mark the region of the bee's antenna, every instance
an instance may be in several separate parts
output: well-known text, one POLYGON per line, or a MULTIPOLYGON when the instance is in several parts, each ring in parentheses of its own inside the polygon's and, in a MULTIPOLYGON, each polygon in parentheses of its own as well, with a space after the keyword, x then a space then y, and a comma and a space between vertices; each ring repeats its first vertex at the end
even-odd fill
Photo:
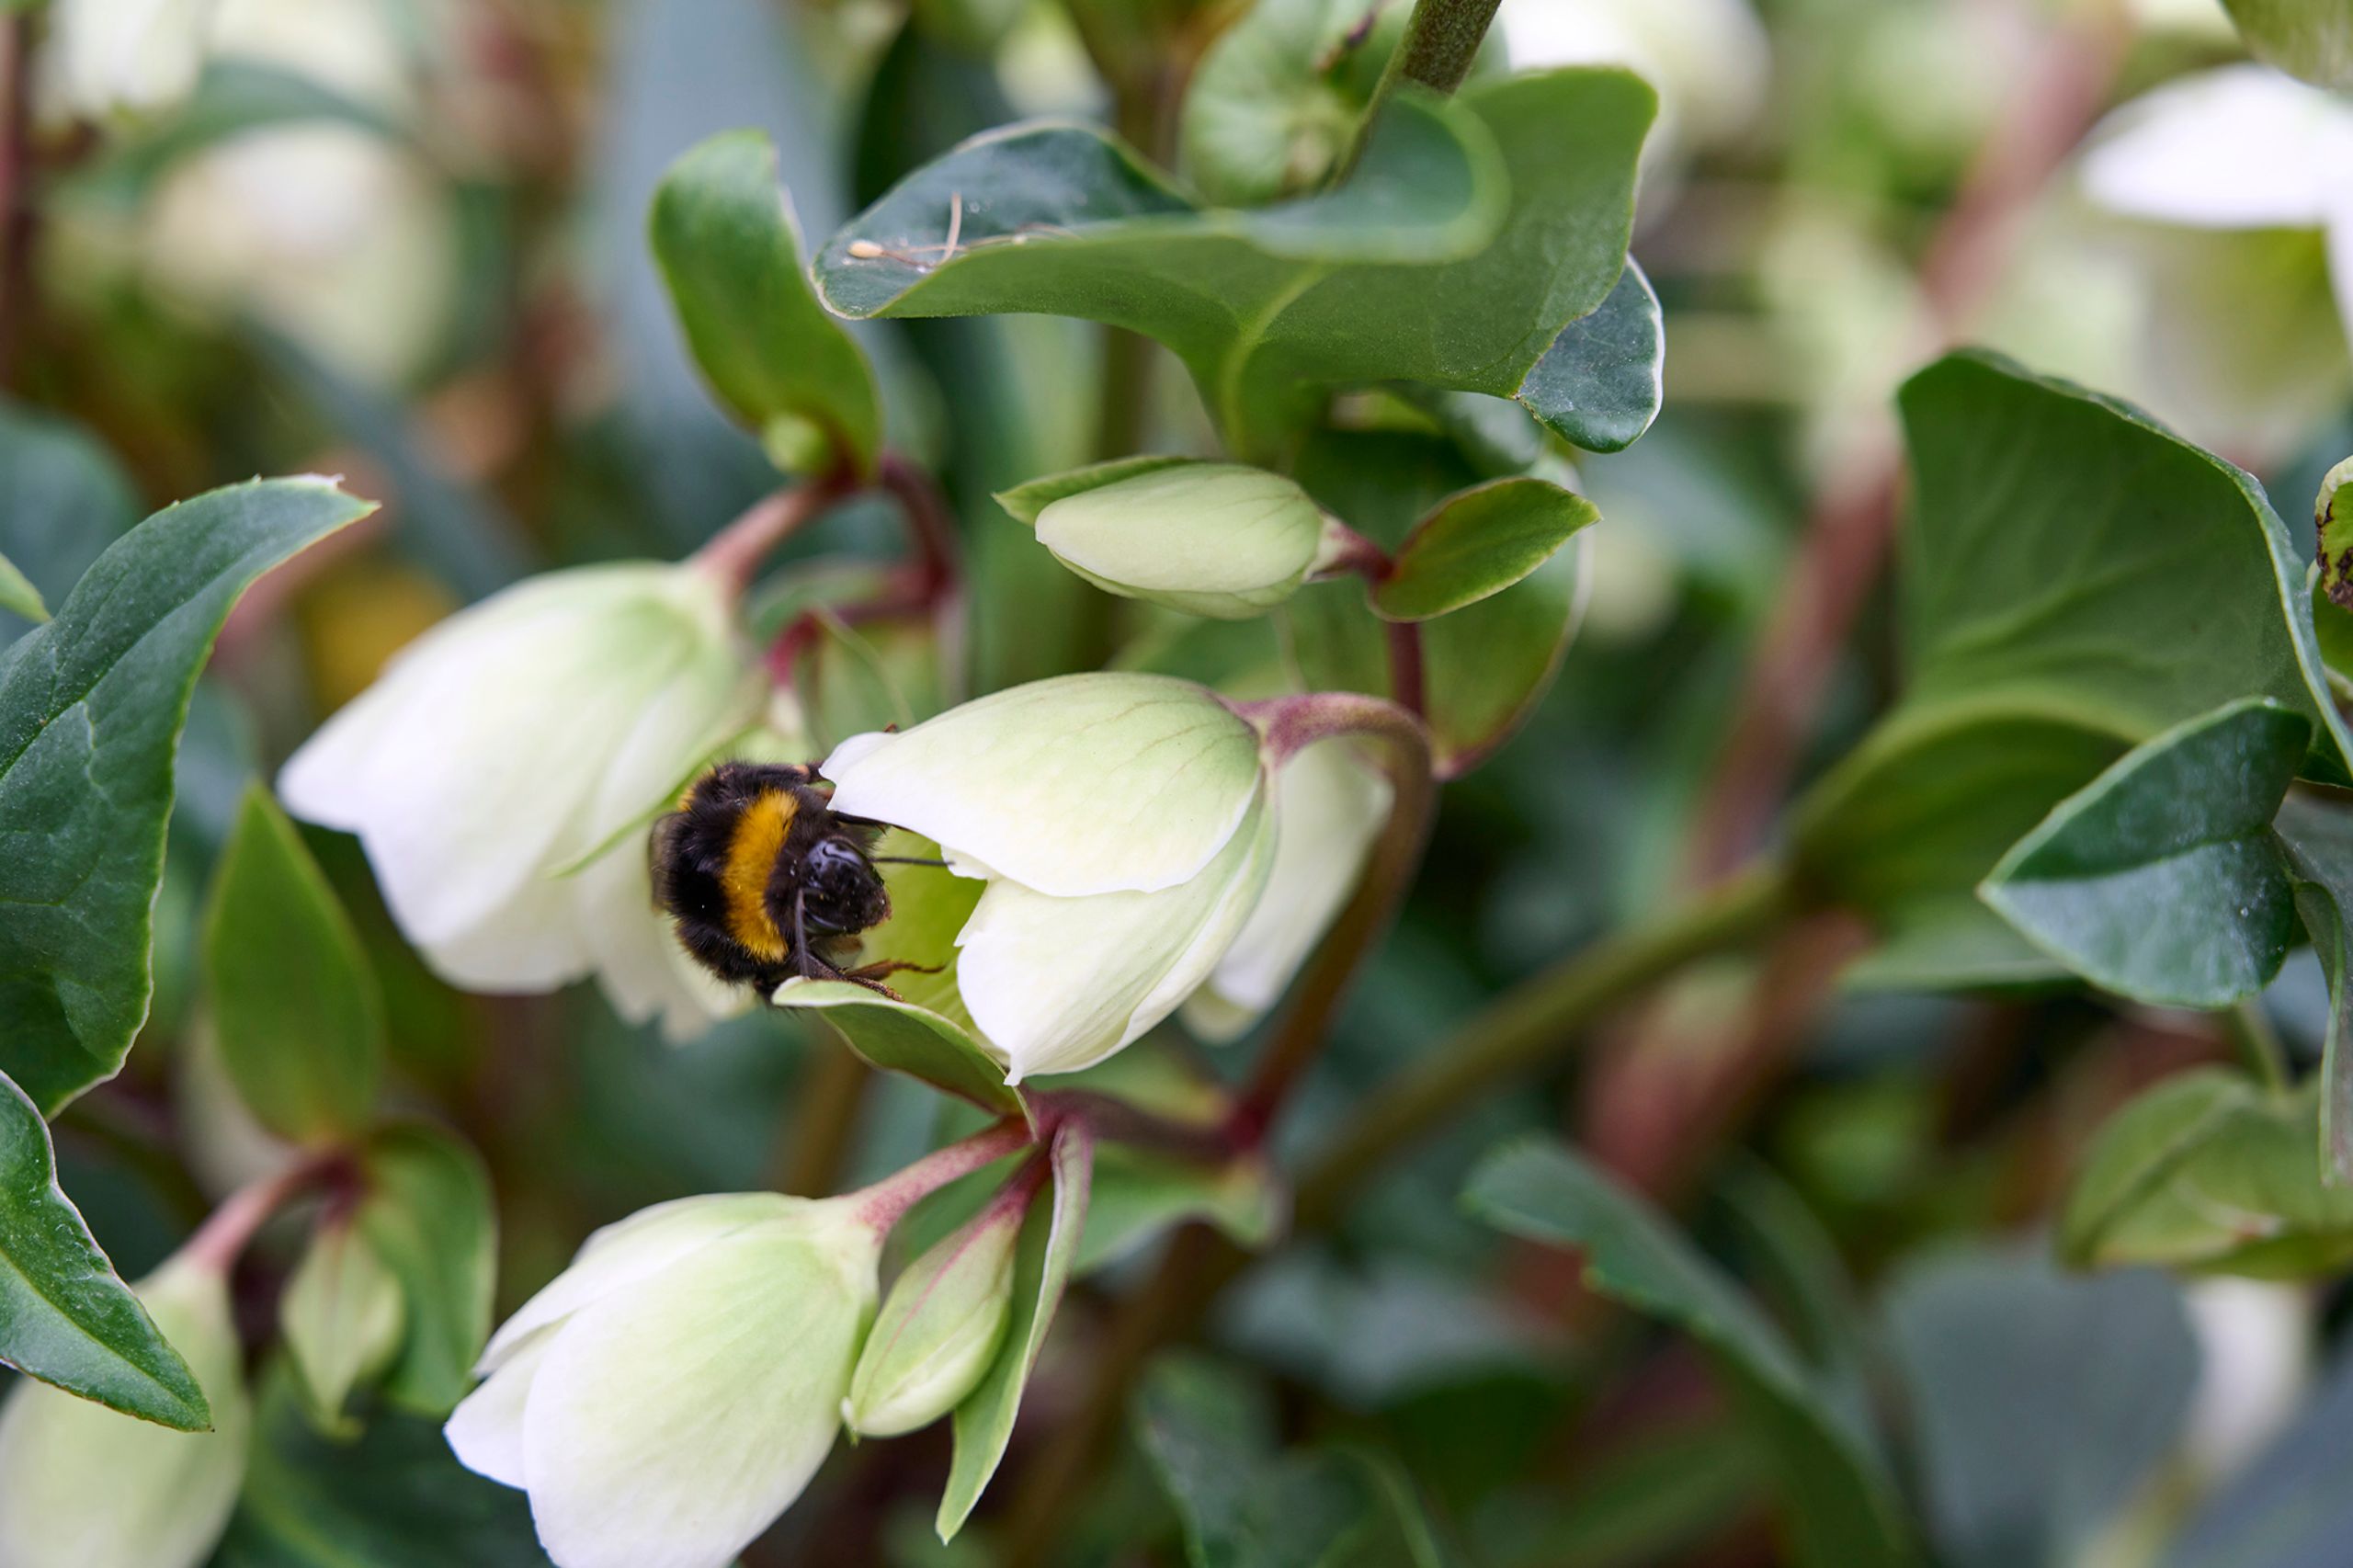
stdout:
POLYGON ((870 857, 871 860, 880 863, 890 863, 914 865, 946 869, 949 865, 945 859, 936 858, 874 855, 870 857))

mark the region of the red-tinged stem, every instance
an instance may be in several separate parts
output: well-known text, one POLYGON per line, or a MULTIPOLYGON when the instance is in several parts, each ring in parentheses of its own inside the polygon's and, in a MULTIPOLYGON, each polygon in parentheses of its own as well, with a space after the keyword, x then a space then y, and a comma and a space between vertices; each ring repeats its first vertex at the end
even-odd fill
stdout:
POLYGON ((1393 701, 1417 718, 1427 718, 1426 677, 1421 628, 1418 622, 1384 621, 1393 701))
POLYGON ((295 1161, 276 1173, 238 1188, 211 1213, 183 1246, 180 1256, 188 1261, 224 1273, 233 1267, 261 1227, 290 1201, 313 1187, 348 1184, 356 1176, 349 1154, 340 1150, 295 1161))
POLYGON ((834 481, 806 483, 775 492, 756 503, 710 540, 691 558, 694 563, 716 575, 732 597, 740 597, 768 556, 842 496, 842 487, 834 481))
POLYGON ((878 485, 898 502, 907 525, 920 570, 919 585, 926 605, 934 607, 952 595, 961 577, 960 552, 948 506, 929 473, 896 453, 884 453, 878 471, 878 485))
POLYGON ((1011 1117, 981 1132, 938 1150, 881 1181, 847 1196, 858 1204, 858 1217, 879 1233, 890 1230, 915 1204, 940 1187, 1036 1142, 1037 1139, 1028 1122, 1011 1117))

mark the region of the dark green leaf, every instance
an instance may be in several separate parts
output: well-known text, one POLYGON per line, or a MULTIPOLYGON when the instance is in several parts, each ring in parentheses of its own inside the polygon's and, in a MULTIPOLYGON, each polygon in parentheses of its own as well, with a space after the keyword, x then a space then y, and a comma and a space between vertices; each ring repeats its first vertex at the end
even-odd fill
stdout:
POLYGON ((2347 1540, 2353 1538, 2353 1489, 2345 1485, 2344 1456, 2353 1449, 2353 1355, 2339 1353, 2293 1423, 2258 1457, 2193 1514, 2162 1562, 2164 1568, 2339 1568, 2347 1540))
POLYGON ((801 472, 821 472, 833 460, 870 472, 881 439, 881 415, 870 371, 856 343, 818 304, 803 267, 799 233, 779 179, 777 153, 764 133, 747 131, 724 133, 699 143, 673 165, 654 195, 650 222, 652 245, 691 350, 720 401, 757 434, 779 464, 801 472))
MULTIPOLYGON (((50 414, 0 400, 0 551, 25 575, 46 605, 60 603, 108 544, 137 522, 140 509, 133 489, 108 450, 80 426, 50 414)), ((32 624, 32 619, 0 608, 0 642, 11 641, 32 624)))
POLYGON ((1198 1357, 1171 1354, 1154 1363, 1135 1397, 1133 1417, 1137 1439, 1181 1518, 1191 1568, 1312 1568, 1341 1560, 1370 1523, 1375 1495, 1362 1469, 1335 1453, 1280 1453, 1276 1447, 1272 1411, 1263 1393, 1240 1372, 1198 1357))
POLYGON ((117 1070, 145 1013, 150 992, 149 926, 173 793, 173 753, 199 667, 232 604, 256 576, 296 550, 372 509, 323 480, 306 478, 232 485, 158 512, 105 551, 49 621, 0 652, 0 1064, 48 1113, 117 1070))
POLYGON ((2097 1133, 2066 1200, 2060 1231, 2063 1256, 2082 1267, 2143 1263, 2270 1278, 2305 1278, 2336 1271, 2353 1259, 2353 1190, 2322 1186, 2314 1095, 2278 1096, 2218 1067, 2175 1074, 2110 1116, 2097 1133))
POLYGON ((1529 370, 1516 397, 1549 428, 1578 448, 1600 453, 1620 451, 1640 437, 1655 419, 1663 400, 1665 338, 1660 304, 1644 274, 1630 256, 1619 279, 1598 308, 1565 324, 1552 345, 1529 370))
POLYGON ((1034 1207, 1025 1224, 1015 1264, 1013 1312, 998 1358, 975 1389, 952 1414, 954 1459, 935 1522, 941 1540, 951 1540, 963 1525, 1000 1464, 1028 1382, 1061 1300, 1086 1224, 1093 1161, 1093 1141, 1081 1123, 1070 1122, 1057 1132, 1051 1152, 1052 1176, 1048 1200, 1034 1207))
POLYGON ((389 1412, 373 1412, 355 1442, 322 1437, 306 1417, 295 1377, 281 1364, 266 1378, 250 1467, 237 1509, 210 1568, 545 1568, 548 1560, 539 1549, 526 1494, 469 1472, 454 1459, 438 1424, 389 1412))
POLYGON ((0 610, 38 623, 49 619, 49 614, 40 592, 4 554, 0 554, 0 610))
POLYGON ((2041 1261, 1975 1252, 1945 1257, 1906 1271, 1891 1290, 1885 1309, 1916 1431, 1929 1525, 1942 1562, 1953 1568, 2004 1568, 2078 1562, 2172 1451, 2200 1376, 2200 1352, 2178 1289, 2156 1272, 2121 1272, 2087 1279, 2063 1277, 2041 1261))
POLYGON ((828 243, 817 267, 820 290, 833 308, 853 316, 1044 312, 1108 322, 1154 336, 1185 362, 1238 457, 1267 456, 1335 386, 1401 380, 1511 397, 1567 323, 1599 306, 1622 270, 1634 161, 1655 104, 1649 88, 1621 71, 1570 70, 1512 78, 1441 103, 1407 94, 1386 113, 1351 179, 1333 192, 1254 211, 1200 209, 1120 146, 1076 128, 1019 128, 977 139, 913 176, 828 243))
POLYGON ((1426 621, 1486 599, 1522 581, 1552 557, 1575 532, 1598 517, 1586 499, 1539 478, 1501 479, 1455 495, 1418 522, 1395 557, 1392 571, 1371 590, 1373 607, 1385 619, 1401 621, 1426 621))
POLYGON ((495 1261, 495 1221, 488 1178, 477 1153, 445 1131, 421 1124, 388 1129, 373 1141, 362 1165, 366 1191, 354 1220, 358 1233, 400 1282, 405 1324, 402 1346, 384 1380, 385 1395, 395 1405, 427 1415, 444 1415, 468 1392, 475 1361, 488 1337, 495 1261))
POLYGON ((353 926, 294 826, 261 785, 250 786, 218 867, 203 938, 208 999, 222 1062, 245 1104, 267 1129, 296 1142, 347 1138, 364 1132, 371 1119, 385 1044, 381 994, 353 926))
POLYGON ((1516 733, 1556 676, 1575 629, 1582 565, 1578 550, 1559 551, 1526 577, 1483 601, 1422 625, 1428 717, 1438 767, 1446 778, 1461 777, 1481 764, 1516 733))
POLYGON ((1503 1148, 1474 1170, 1464 1197, 1473 1214, 1512 1234, 1582 1252, 1587 1288, 1689 1332, 1711 1352, 1733 1384, 1777 1459, 1799 1560, 1822 1568, 1848 1568, 1916 1562, 1896 1494, 1872 1435, 1827 1395, 1818 1374, 1802 1363, 1785 1335, 1736 1286, 1642 1199, 1619 1187, 1566 1148, 1531 1142, 1503 1148))
POLYGON ((211 1414, 196 1379, 97 1247, 80 1214, 58 1186, 49 1131, 28 1097, 0 1075, 0 1360, 30 1376, 125 1413, 188 1432, 208 1429, 211 1414))
POLYGON ((2337 790, 2291 790, 2272 825, 2294 881, 2297 908, 2329 983, 2330 1005, 2318 1090, 2323 1180, 2341 1185, 2353 1181, 2353 801, 2337 790))
POLYGON ((2094 983, 2135 999, 2159 1005, 2220 1007, 2260 992, 2277 973, 2298 926, 2292 891, 2268 826, 2310 743, 2311 726, 2302 716, 2265 699, 2252 699, 2182 724, 2145 743, 2061 804, 1998 863, 1981 888, 1981 897, 2027 937, 2094 983))
POLYGON ((1901 399, 1914 469, 1915 504, 1900 540, 1899 609, 1908 681, 1902 701, 1801 803, 1796 838, 1805 868, 1827 892, 1898 930, 1924 906, 1968 891, 2020 835, 2125 751, 2175 725, 2246 697, 2270 697, 2313 724, 2308 771, 2343 778, 2347 739, 2326 698, 2302 569, 2285 529, 2251 478, 2120 403, 2029 374, 1998 357, 1967 352, 1946 358, 1908 382, 1901 399))

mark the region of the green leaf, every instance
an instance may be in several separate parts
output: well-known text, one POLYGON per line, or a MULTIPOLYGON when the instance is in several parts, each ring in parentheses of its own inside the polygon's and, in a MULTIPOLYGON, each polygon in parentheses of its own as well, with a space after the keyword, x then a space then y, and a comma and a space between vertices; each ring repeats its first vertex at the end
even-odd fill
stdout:
POLYGON ((49 619, 48 609, 39 590, 6 555, 0 555, 0 609, 38 623, 49 619))
POLYGON ((1154 336, 1185 362, 1237 457, 1271 456, 1336 386, 1400 380, 1510 397, 1568 323, 1599 307, 1622 271, 1635 159, 1655 106, 1651 89, 1625 72, 1587 68, 1518 76, 1441 101, 1403 94, 1384 115, 1352 177, 1332 192, 1256 210, 1204 209, 1099 133, 1058 126, 1017 128, 980 137, 912 176, 830 241, 817 263, 819 290, 833 309, 854 317, 1039 312, 1107 322, 1154 336))
POLYGON ((2173 728, 2136 749, 2060 805, 1998 863, 1981 889, 1981 896, 2025 937, 2097 986, 2156 1005, 2217 1008, 2259 993, 2277 973, 2298 931, 2293 894, 2269 825, 2309 744, 2311 727, 2302 716, 2265 699, 2250 699, 2173 728))
POLYGON ((1064 1123, 1052 1142, 1051 1198, 1043 1206, 1034 1206, 1025 1226, 1015 1264, 1013 1312, 998 1358, 974 1391, 952 1414, 953 1454, 949 1477, 935 1521, 942 1542, 954 1539, 1001 1463, 1026 1387, 1066 1285, 1086 1224, 1093 1162, 1093 1139, 1080 1122, 1064 1123))
POLYGON ((1629 256, 1622 274, 1601 304, 1590 312, 1570 322, 1525 377, 1515 397, 1548 428, 1578 448, 1596 452, 1616 452, 1630 446, 1648 429, 1664 403, 1665 335, 1661 306, 1644 273, 1629 256))
POLYGON ((1539 478, 1501 479, 1456 494, 1419 521, 1395 557, 1392 570, 1371 591, 1372 605, 1384 619, 1399 621, 1427 621, 1486 599, 1522 581, 1544 563, 1579 529, 1598 518, 1595 507, 1582 496, 1539 478))
POLYGON ((373 508, 317 478, 234 484, 158 512, 107 549, 48 622, 0 651, 0 822, 8 825, 0 862, 0 1065, 48 1114, 118 1069, 145 1014, 151 985, 149 935, 173 793, 174 750, 199 667, 235 598, 262 570, 373 508))
MULTIPOLYGON (((79 425, 49 413, 0 399, 0 551, 28 579, 44 605, 61 602, 105 548, 139 520, 141 507, 132 485, 108 449, 79 425)), ((13 641, 37 619, 0 609, 0 642, 13 641)))
POLYGON ((1072 1269, 1081 1277, 1119 1260, 1181 1221, 1197 1219, 1211 1222, 1238 1245, 1254 1250, 1267 1245, 1279 1231, 1287 1210, 1284 1194, 1262 1158, 1243 1155, 1221 1165, 1196 1163, 1113 1142, 1098 1151, 1086 1230, 1072 1269))
POLYGON ((1852 1568, 1917 1562, 1896 1493, 1874 1438, 1825 1390, 1818 1374, 1801 1361, 1787 1337, 1736 1286, 1642 1199, 1622 1189, 1566 1148, 1529 1141, 1490 1154, 1472 1175, 1464 1199, 1473 1214, 1512 1235, 1582 1251, 1586 1288, 1694 1335, 1721 1365, 1776 1457, 1799 1561, 1824 1568, 1852 1568))
POLYGON ((1428 718, 1437 767, 1443 778, 1458 778, 1480 765, 1515 733, 1551 687, 1575 631, 1582 573, 1581 552, 1564 549, 1501 593, 1422 626, 1428 718))
POLYGON ((1337 1453, 1283 1453, 1276 1446, 1273 1412, 1262 1391, 1238 1371, 1197 1355, 1165 1354, 1152 1366, 1135 1397, 1132 1414, 1136 1437, 1181 1520, 1191 1568, 1308 1568, 1345 1561, 1370 1524, 1375 1498, 1367 1473, 1337 1453))
POLYGON ((2342 792, 2307 789, 2291 791, 2271 825, 2294 881, 2296 906, 2329 983, 2330 1005, 2318 1090, 2323 1180, 2338 1185, 2353 1184, 2353 1046, 2347 1043, 2353 1031, 2353 801, 2342 792))
POLYGON ((1973 351, 1948 357, 1907 382, 1901 400, 1914 470, 1915 507, 1900 536, 1899 618, 1908 682, 1901 701, 1801 802, 1794 834, 1803 868, 1827 893, 1898 930, 1922 908, 1971 890, 2017 838, 2130 747, 2234 700, 2268 696, 2310 721, 2314 742, 2303 769, 2320 778, 2344 778, 2348 740, 2327 699, 2301 564, 2285 529, 2251 478, 2122 404, 1973 351))
POLYGON ((1910 1267, 1893 1285, 1883 1309, 1915 1428, 1927 1523, 1941 1562, 1954 1568, 2014 1568, 2019 1564, 2081 1562, 2174 1450, 2199 1380, 2200 1355, 2178 1288, 2160 1273, 2131 1271, 2087 1278, 2063 1277, 2043 1261, 1989 1252, 1963 1252, 1910 1267))
POLYGON ((149 1315, 98 1247, 80 1214, 58 1185, 49 1130, 28 1096, 0 1075, 0 1361, 33 1378, 131 1415, 185 1431, 208 1430, 211 1417, 204 1394, 184 1360, 163 1338, 149 1315))
POLYGON ((332 1431, 347 1434, 352 1429, 342 1418, 352 1391, 381 1370, 401 1346, 405 1312, 400 1281, 352 1223, 332 1221, 319 1225, 281 1293, 278 1311, 279 1332, 312 1403, 332 1431))
POLYGON ((1379 9, 1376 0, 1260 0, 1217 37, 1188 82, 1178 122, 1182 171, 1213 201, 1245 207, 1261 205, 1313 189, 1337 166, 1355 137, 1367 98, 1349 69, 1370 51, 1369 18, 1379 9))
POLYGON ((372 1119, 385 1043, 382 996, 355 930, 297 830, 263 786, 249 786, 218 867, 202 937, 210 1011, 224 1065, 245 1104, 266 1129, 298 1143, 357 1137, 372 1119))
POLYGON ((319 1434, 306 1415, 297 1377, 281 1362, 265 1377, 251 1463, 236 1511, 209 1568, 546 1568, 548 1561, 538 1546, 527 1495, 465 1471, 451 1453, 438 1423, 382 1411, 372 1412, 354 1439, 319 1434))
POLYGON ((2321 87, 2341 90, 2353 86, 2353 8, 2343 0, 2224 0, 2225 8, 2256 58, 2321 87))
POLYGON ((995 498, 1006 513, 1024 525, 1034 527, 1040 516, 1051 503, 1148 473, 1175 467, 1198 465, 1200 460, 1174 456, 1146 454, 1120 458, 1034 479, 997 494, 995 498))
POLYGON ((870 370, 859 347, 818 304, 802 265, 800 236, 779 178, 777 152, 763 132, 743 130, 709 138, 680 157, 665 175, 654 198, 650 222, 651 244, 693 356, 720 400, 757 434, 779 465, 819 475, 835 462, 870 473, 881 439, 881 415, 870 370))
POLYGON ((427 1415, 444 1415, 469 1390, 473 1366, 488 1338, 495 1260, 495 1221, 488 1176, 477 1153, 451 1135, 422 1123, 389 1129, 376 1136, 363 1160, 366 1192, 353 1218, 357 1233, 394 1277, 400 1288, 405 1330, 384 1382, 386 1398, 400 1407, 427 1415))
POLYGON ((2173 1075, 2110 1116, 2095 1137, 2063 1205, 2060 1231, 2061 1256, 2080 1267, 2150 1264, 2269 1278, 2301 1278, 2334 1272, 2353 1261, 2353 1190, 2323 1187, 2319 1175, 2318 1122, 2313 1094, 2274 1095, 2223 1069, 2209 1068, 2173 1075))

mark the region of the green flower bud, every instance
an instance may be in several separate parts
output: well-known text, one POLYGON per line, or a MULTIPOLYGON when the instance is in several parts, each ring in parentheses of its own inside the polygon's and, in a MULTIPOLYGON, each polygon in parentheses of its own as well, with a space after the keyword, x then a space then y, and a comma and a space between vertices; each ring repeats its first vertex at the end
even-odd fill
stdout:
POLYGON ((29 1380, 18 1382, 0 1412, 0 1564, 18 1568, 192 1568, 209 1559, 228 1520, 244 1477, 250 1413, 225 1278, 221 1269, 175 1259, 135 1288, 156 1326, 187 1361, 212 1408, 213 1427, 203 1433, 175 1432, 29 1380))
POLYGON ((1074 573, 1109 592, 1215 619, 1247 619, 1285 600, 1309 577, 1324 551, 1325 516, 1295 483, 1280 475, 1242 465, 1185 462, 1154 470, 1051 500, 1035 517, 1039 540, 1074 573))
POLYGON ((403 1343, 405 1312, 400 1286, 391 1269, 354 1226, 347 1222, 329 1225, 319 1231, 290 1277, 279 1302, 280 1331, 304 1384, 318 1410, 330 1420, 340 1416, 351 1390, 385 1369, 403 1343))
POLYGON ((1014 1257, 1029 1187, 1017 1182, 965 1225, 917 1258, 894 1281, 858 1363, 843 1407, 844 1423, 860 1436, 887 1437, 915 1430, 952 1410, 978 1384, 998 1351, 1010 1318, 1014 1257))

